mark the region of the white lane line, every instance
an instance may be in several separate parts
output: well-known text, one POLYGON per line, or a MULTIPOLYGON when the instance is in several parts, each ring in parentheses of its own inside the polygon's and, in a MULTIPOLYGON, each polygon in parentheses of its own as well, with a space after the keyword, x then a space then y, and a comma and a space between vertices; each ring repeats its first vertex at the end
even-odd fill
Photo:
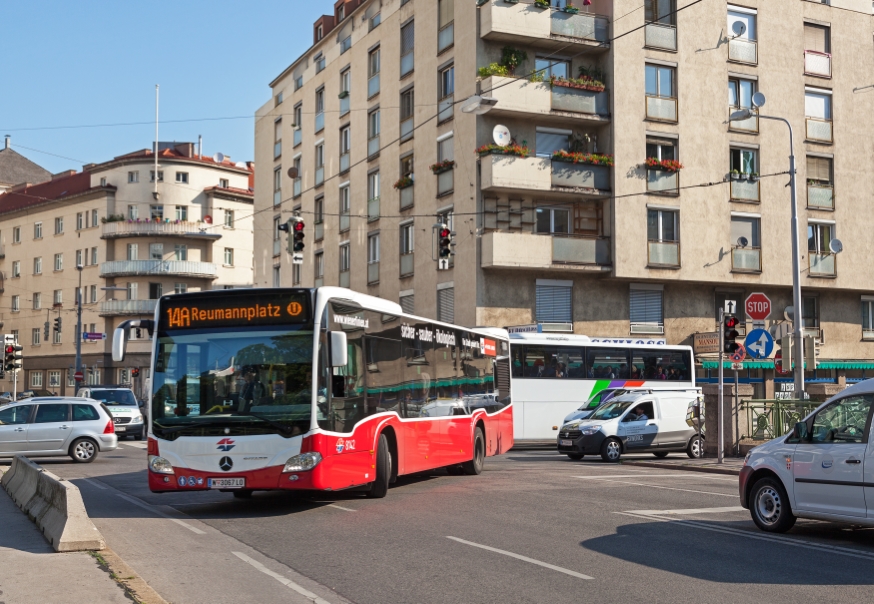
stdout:
POLYGON ((330 604, 329 602, 283 576, 272 571, 262 564, 243 553, 239 552, 231 552, 236 556, 261 572, 273 578, 316 604, 330 604))
POLYGON ((147 449, 147 443, 140 442, 136 441, 125 441, 123 445, 119 442, 119 448, 124 447, 129 447, 141 449, 147 449))
POLYGON ((569 575, 578 578, 588 580, 594 580, 592 577, 567 569, 543 562, 507 551, 449 536, 447 536, 448 539, 475 547, 507 556, 569 575))
POLYGON ((663 510, 631 510, 626 512, 630 514, 653 516, 666 515, 705 514, 714 513, 745 512, 745 508, 738 506, 732 506, 728 507, 701 508, 687 509, 663 510))
POLYGON ((602 483, 609 483, 619 485, 625 485, 640 486, 649 488, 678 491, 712 495, 737 498, 740 496, 736 493, 727 494, 725 493, 709 492, 697 490, 675 488, 649 484, 615 480, 612 480, 605 478, 598 481, 602 483))
POLYGON ((704 478, 713 480, 737 482, 738 478, 728 478, 704 475, 703 476, 688 472, 679 472, 675 474, 626 474, 599 476, 575 476, 575 478, 585 479, 600 480, 616 478, 637 478, 641 477, 650 478, 704 478))
POLYGON ((839 546, 834 546, 798 539, 742 530, 694 521, 671 518, 662 518, 652 515, 642 515, 624 512, 614 512, 612 513, 661 522, 667 522, 704 530, 745 537, 750 539, 773 542, 800 548, 814 550, 823 553, 831 553, 874 561, 874 552, 867 552, 839 546))
POLYGON ((117 492, 117 496, 129 502, 155 514, 170 520, 188 529, 196 534, 204 535, 207 533, 183 521, 173 517, 159 510, 132 497, 117 492))
POLYGON ((72 480, 81 480, 98 489, 102 490, 106 490, 108 488, 107 487, 100 484, 96 481, 88 478, 81 478, 72 480))
POLYGON ((329 505, 325 507, 330 507, 342 510, 349 512, 357 512, 358 510, 353 509, 340 506, 336 504, 329 504, 329 505))

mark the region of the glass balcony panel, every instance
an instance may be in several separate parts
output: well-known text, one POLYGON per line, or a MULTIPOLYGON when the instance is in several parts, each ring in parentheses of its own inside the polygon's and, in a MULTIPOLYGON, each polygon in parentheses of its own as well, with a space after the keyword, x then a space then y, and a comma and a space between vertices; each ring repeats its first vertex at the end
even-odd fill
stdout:
POLYGON ((573 236, 553 235, 553 263, 576 264, 610 265, 610 250, 608 238, 573 236))
POLYGON ((551 91, 551 109, 596 115, 609 115, 609 97, 606 91, 598 92, 589 91, 559 86, 554 86, 551 91))
POLYGON ((574 14, 561 11, 552 11, 550 30, 552 34, 556 35, 608 43, 609 33, 609 20, 605 17, 592 14, 580 13, 574 14))
POLYGON ((438 32, 438 52, 441 52, 450 46, 454 43, 454 24, 449 24, 438 32))
POLYGON ((805 74, 827 77, 831 77, 831 56, 830 54, 807 50, 805 53, 805 74))
POLYGON ((376 154, 380 151, 380 145, 378 136, 368 139, 368 146, 367 148, 368 152, 368 156, 372 156, 376 154))
POLYGON ((302 130, 300 128, 293 130, 293 142, 294 146, 301 144, 302 140, 302 130))
POLYGON ((324 129, 324 113, 318 113, 315 118, 315 132, 318 132, 324 129))
POLYGON ((346 97, 340 99, 340 115, 342 116, 350 112, 350 96, 347 95, 346 97))
POLYGON ((739 180, 732 180, 730 185, 731 197, 732 200, 748 201, 759 201, 760 197, 759 192, 759 181, 739 180))
POLYGON ((349 170, 350 166, 350 155, 347 151, 347 153, 340 155, 340 172, 344 172, 349 170))
POLYGON ((324 285, 324 278, 318 278, 314 279, 314 287, 318 288, 319 287, 323 287, 324 285))
POLYGON ((400 75, 403 76, 413 71, 414 67, 414 52, 409 52, 409 53, 401 57, 401 64, 400 75))
POLYGON ((732 248, 732 269, 742 271, 761 271, 761 250, 758 248, 732 248))
POLYGON ((350 284, 350 271, 341 271, 339 277, 339 286, 342 287, 349 288, 350 284))
POLYGON ((414 197, 413 192, 414 186, 410 186, 400 190, 400 209, 406 209, 413 206, 414 201, 414 197))
POLYGON ((281 141, 278 141, 274 143, 274 159, 278 158, 281 156, 282 152, 282 146, 281 141))
POLYGON ((834 193, 832 185, 818 184, 808 184, 807 188, 808 196, 808 207, 826 209, 834 209, 834 193))
POLYGON ((438 123, 447 120, 453 116, 454 104, 454 95, 449 95, 438 102, 438 123))
POLYGON ((648 23, 645 27, 645 46, 655 48, 673 51, 677 51, 677 31, 675 26, 656 23, 648 23))
POLYGON ((375 74, 369 78, 368 83, 368 98, 373 96, 380 92, 380 74, 375 74))
POLYGON ((414 256, 413 252, 408 254, 402 254, 400 257, 400 272, 401 276, 413 274, 414 270, 414 256))
POLYGON ((339 230, 342 231, 349 230, 351 218, 349 214, 341 214, 339 217, 339 230))
POLYGON ((133 236, 181 235, 201 237, 220 237, 220 235, 208 232, 202 232, 202 225, 195 222, 159 222, 143 220, 137 222, 119 221, 107 222, 102 225, 102 238, 128 237, 133 236))
POLYGON ((282 197, 281 190, 276 190, 278 191, 274 191, 274 199, 273 201, 274 205, 280 205, 282 201, 282 197))
POLYGON ((410 118, 405 120, 400 123, 400 137, 401 141, 405 141, 409 139, 413 136, 414 128, 414 118, 410 118))
POLYGON ((648 264, 653 265, 676 266, 680 266, 680 260, 679 256, 680 246, 679 242, 668 242, 648 241, 648 264))
POLYGON ((652 119, 668 121, 674 122, 678 121, 678 104, 676 98, 653 96, 646 96, 646 117, 652 119))
POLYGON ((281 254, 281 240, 274 240, 273 245, 273 256, 277 256, 281 254))
POLYGON ((806 139, 825 142, 832 142, 832 124, 831 120, 826 120, 808 117, 806 120, 806 139))
MULTIPOLYGON (((758 133, 759 127, 759 119, 757 115, 752 115, 745 120, 733 121, 729 121, 729 129, 733 131, 737 131, 753 133, 758 133)), ((740 107, 733 106, 729 106, 729 117, 735 112, 740 110, 740 107)))
POLYGON ((368 216, 368 221, 372 221, 378 219, 380 216, 380 199, 381 198, 378 197, 368 200, 367 204, 368 216))
POLYGON ((314 235, 314 240, 318 241, 319 240, 323 239, 324 235, 324 222, 320 222, 315 224, 314 235))
POLYGON ((679 173, 662 170, 647 170, 647 191, 659 193, 664 193, 679 194, 679 173))
POLYGON ((810 273, 812 275, 827 276, 832 276, 836 275, 836 266, 835 255, 831 253, 824 253, 820 254, 813 252, 808 252, 809 259, 810 273))
POLYGON ((729 41, 729 60, 734 61, 752 64, 757 64, 757 45, 756 41, 736 38, 729 41))
POLYGON ((367 273, 368 283, 375 283, 379 281, 379 262, 373 262, 368 264, 367 273))
POLYGON ((301 195, 301 178, 297 178, 293 180, 293 194, 296 198, 297 197, 301 195))
POLYGON ((315 185, 317 186, 323 184, 324 180, 324 167, 320 167, 316 169, 315 176, 315 185))
POLYGON ((450 192, 453 190, 454 182, 454 170, 448 170, 437 175, 437 194, 442 195, 450 192))

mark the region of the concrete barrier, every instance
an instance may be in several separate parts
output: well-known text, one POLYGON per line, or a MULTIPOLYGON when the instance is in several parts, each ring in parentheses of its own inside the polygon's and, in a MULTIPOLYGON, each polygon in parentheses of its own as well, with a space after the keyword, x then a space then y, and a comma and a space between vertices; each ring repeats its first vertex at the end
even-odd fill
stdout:
POLYGON ((0 483, 20 509, 32 519, 57 552, 66 552, 88 550, 101 550, 106 547, 104 539, 88 516, 79 489, 71 483, 61 479, 23 456, 14 456, 10 469, 0 478, 0 483))

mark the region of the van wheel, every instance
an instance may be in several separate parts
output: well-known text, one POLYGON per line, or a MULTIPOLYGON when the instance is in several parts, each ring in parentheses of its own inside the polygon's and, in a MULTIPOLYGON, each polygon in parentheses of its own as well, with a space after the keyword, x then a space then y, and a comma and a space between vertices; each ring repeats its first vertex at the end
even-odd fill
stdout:
POLYGON ((90 463, 97 457, 98 451, 96 444, 92 441, 86 438, 81 438, 74 441, 69 448, 69 454, 75 463, 90 463))
POLYGON ((376 464, 376 479, 371 485, 370 489, 366 495, 371 498, 384 498, 387 493, 392 472, 392 460, 388 444, 388 439, 384 434, 380 434, 378 443, 376 464))
POLYGON ((657 458, 662 459, 667 457, 668 456, 668 452, 660 451, 662 452, 654 452, 653 455, 657 458))
POLYGON ((772 478, 764 478, 755 483, 752 489, 749 502, 749 507, 752 518, 756 525, 763 531, 782 533, 787 531, 793 527, 797 518, 793 515, 786 491, 780 482, 772 478))
POLYGON ((568 453, 567 455, 571 460, 578 461, 584 458, 585 454, 572 453, 568 453))
POLYGON ((462 468, 465 474, 472 475, 479 475, 482 471, 484 463, 485 451, 484 436, 481 427, 476 427, 473 444, 474 453, 472 461, 462 463, 462 468))
POLYGON ((604 441, 601 448, 601 456, 604 461, 614 463, 618 462, 621 456, 621 442, 614 438, 611 438, 604 441))
POLYGON ((686 450, 687 456, 692 459, 700 459, 703 455, 703 441, 699 435, 694 435, 690 440, 686 450))

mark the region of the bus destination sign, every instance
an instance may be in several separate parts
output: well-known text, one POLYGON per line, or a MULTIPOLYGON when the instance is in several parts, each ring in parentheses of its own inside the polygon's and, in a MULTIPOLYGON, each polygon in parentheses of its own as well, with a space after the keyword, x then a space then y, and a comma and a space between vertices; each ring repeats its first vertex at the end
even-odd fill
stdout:
POLYGON ((213 327, 239 327, 296 324, 302 324, 310 321, 309 304, 309 296, 305 293, 275 294, 264 292, 256 296, 248 293, 244 296, 235 296, 231 294, 225 296, 179 297, 163 301, 161 305, 161 329, 179 329, 213 327))

